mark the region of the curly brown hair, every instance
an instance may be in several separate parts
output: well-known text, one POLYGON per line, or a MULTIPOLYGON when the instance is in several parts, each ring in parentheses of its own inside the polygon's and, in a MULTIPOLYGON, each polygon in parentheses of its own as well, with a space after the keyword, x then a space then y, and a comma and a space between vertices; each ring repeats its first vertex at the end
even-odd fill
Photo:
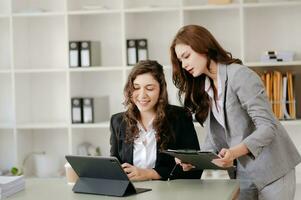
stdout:
POLYGON ((132 99, 134 89, 134 85, 133 83, 137 76, 143 74, 150 73, 159 84, 160 86, 160 92, 158 101, 155 107, 156 114, 155 118, 153 122, 153 126, 156 132, 156 137, 157 141, 160 146, 160 149, 165 149, 167 145, 173 137, 173 133, 172 135, 167 118, 166 113, 168 102, 167 86, 162 65, 160 65, 157 61, 149 60, 145 60, 137 63, 134 67, 130 73, 128 77, 127 82, 124 88, 124 94, 125 100, 123 104, 128 108, 124 114, 124 118, 126 123, 126 136, 125 141, 132 144, 134 140, 139 137, 139 130, 136 122, 140 120, 140 112, 135 104, 132 99))
MULTIPOLYGON (((182 96, 184 96, 184 106, 194 113, 197 120, 202 126, 208 115, 209 110, 211 105, 209 97, 205 90, 205 79, 207 75, 203 74, 197 77, 194 77, 184 69, 182 67, 182 63, 177 57, 175 50, 175 46, 178 44, 182 44, 189 45, 194 51, 207 57, 207 67, 210 71, 210 65, 212 60, 216 62, 228 65, 234 63, 242 64, 241 60, 232 57, 231 53, 224 50, 211 33, 205 28, 201 26, 195 25, 188 25, 181 28, 177 33, 173 40, 170 48, 171 60, 173 68, 173 82, 179 90, 178 95, 180 101, 182 102, 182 96)), ((217 88, 213 87, 214 93, 214 99, 216 99, 216 89, 217 88)), ((211 85, 214 85, 212 79, 209 77, 211 85)))

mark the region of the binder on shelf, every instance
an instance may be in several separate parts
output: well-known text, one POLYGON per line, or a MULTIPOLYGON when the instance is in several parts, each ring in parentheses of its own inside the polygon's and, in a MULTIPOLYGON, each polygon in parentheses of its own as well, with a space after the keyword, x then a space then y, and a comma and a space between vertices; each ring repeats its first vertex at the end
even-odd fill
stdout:
POLYGON ((80 44, 80 57, 81 67, 99 66, 100 64, 100 42, 98 41, 81 41, 80 44))
POLYGON ((278 119, 282 119, 283 118, 282 113, 282 102, 281 104, 282 96, 282 74, 278 71, 274 71, 273 76, 273 96, 274 94, 273 102, 274 112, 276 116, 278 119))
POLYGON ((69 44, 69 66, 72 67, 80 67, 80 59, 79 54, 80 42, 76 41, 70 41, 69 44))
POLYGON ((138 40, 137 41, 137 47, 138 57, 138 61, 143 60, 149 59, 148 58, 148 51, 147 40, 145 39, 140 39, 138 40))
POLYGON ((273 112, 274 113, 276 118, 281 119, 296 119, 296 103, 294 94, 293 77, 293 76, 291 72, 287 72, 284 74, 278 71, 272 71, 270 72, 265 72, 261 74, 261 78, 264 83, 265 89, 266 87, 266 92, 267 96, 271 103, 273 112))
POLYGON ((289 110, 289 114, 292 119, 295 119, 296 117, 296 109, 294 93, 293 84, 293 77, 291 72, 287 72, 288 89, 289 110))
POLYGON ((72 119, 72 123, 82 123, 82 98, 81 98, 76 97, 71 99, 71 105, 72 119))
POLYGON ((93 98, 83 98, 83 103, 82 107, 83 113, 83 123, 92 123, 94 122, 93 107, 93 98))
POLYGON ((290 116, 287 109, 288 102, 287 93, 287 77, 285 76, 283 76, 283 88, 282 103, 282 107, 285 120, 286 119, 290 119, 290 116))
POLYGON ((138 55, 137 48, 137 43, 135 39, 128 39, 127 42, 127 65, 134 65, 137 63, 138 57, 137 59, 138 55))

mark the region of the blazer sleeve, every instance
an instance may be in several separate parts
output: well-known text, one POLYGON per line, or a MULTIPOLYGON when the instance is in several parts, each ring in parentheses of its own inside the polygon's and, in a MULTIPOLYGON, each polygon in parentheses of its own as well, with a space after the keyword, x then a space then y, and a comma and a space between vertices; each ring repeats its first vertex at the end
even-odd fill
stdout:
MULTIPOLYGON (((176 145, 175 149, 189 149, 200 150, 200 147, 196 131, 195 130, 191 114, 183 110, 178 116, 180 116, 178 121, 175 123, 178 125, 176 130, 176 145)), ((183 168, 179 166, 178 165, 173 174, 174 174, 174 178, 189 179, 200 179, 202 174, 203 170, 193 170, 185 172, 181 169, 183 168)))
POLYGON ((121 160, 118 151, 118 145, 119 141, 118 136, 118 129, 117 127, 121 125, 118 123, 117 122, 116 115, 114 115, 111 117, 110 124, 110 133, 111 131, 110 140, 110 155, 116 157, 119 161, 121 160))
POLYGON ((270 144, 273 139, 277 133, 276 128, 277 127, 276 120, 271 109, 271 106, 267 98, 263 84, 259 77, 255 72, 251 70, 246 67, 241 67, 234 75, 234 77, 230 86, 233 91, 237 96, 240 102, 243 109, 246 110, 252 121, 255 126, 255 131, 243 140, 243 142, 247 147, 251 153, 255 158, 259 155, 264 147, 270 144))
MULTIPOLYGON (((194 149, 199 150, 199 144, 197 136, 192 121, 191 115, 187 115, 183 108, 172 106, 169 111, 168 118, 171 130, 173 131, 175 137, 175 141, 170 143, 167 148, 172 149, 194 149)), ((175 163, 174 157, 163 153, 158 152, 157 157, 156 165, 154 169, 160 175, 162 180, 171 179, 199 179, 202 174, 202 170, 184 172, 180 166, 175 163)))

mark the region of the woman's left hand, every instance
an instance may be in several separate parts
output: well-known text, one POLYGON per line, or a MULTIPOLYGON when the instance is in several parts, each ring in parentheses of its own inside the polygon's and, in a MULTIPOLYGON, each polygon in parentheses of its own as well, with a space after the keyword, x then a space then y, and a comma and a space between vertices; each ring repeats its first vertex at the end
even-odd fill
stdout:
POLYGON ((213 159, 212 162, 213 163, 218 166, 224 168, 230 167, 233 166, 233 162, 235 158, 235 157, 230 149, 223 148, 219 153, 218 156, 221 158, 213 159))

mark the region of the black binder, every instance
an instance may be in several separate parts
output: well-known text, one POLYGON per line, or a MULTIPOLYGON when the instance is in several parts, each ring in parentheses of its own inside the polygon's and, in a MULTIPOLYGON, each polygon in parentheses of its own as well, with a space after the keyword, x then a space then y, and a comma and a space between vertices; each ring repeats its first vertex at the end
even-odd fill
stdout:
POLYGON ((94 103, 93 98, 83 98, 82 108, 83 110, 83 123, 94 123, 94 103))
POLYGON ((69 66, 72 67, 80 67, 80 59, 79 52, 80 46, 80 42, 76 41, 70 41, 69 44, 69 66))
POLYGON ((126 196, 143 192, 149 191, 152 189, 140 188, 135 188, 131 181, 128 178, 126 174, 123 170, 117 158, 113 157, 106 157, 80 156, 66 155, 66 159, 70 164, 79 177, 78 181, 76 183, 73 188, 73 192, 80 193, 97 194, 113 196, 126 196))
POLYGON ((137 41, 137 47, 138 61, 145 60, 149 59, 148 58, 148 52, 147 39, 140 39, 138 40, 137 41))
POLYGON ((127 65, 135 65, 137 63, 138 59, 137 43, 135 39, 128 39, 127 42, 127 65))
POLYGON ((82 123, 83 116, 82 107, 82 98, 78 98, 76 97, 71 99, 71 107, 72 119, 72 123, 82 123))
POLYGON ((99 66, 100 64, 100 56, 101 58, 100 49, 100 42, 98 41, 81 41, 80 44, 80 66, 83 67, 99 66))

